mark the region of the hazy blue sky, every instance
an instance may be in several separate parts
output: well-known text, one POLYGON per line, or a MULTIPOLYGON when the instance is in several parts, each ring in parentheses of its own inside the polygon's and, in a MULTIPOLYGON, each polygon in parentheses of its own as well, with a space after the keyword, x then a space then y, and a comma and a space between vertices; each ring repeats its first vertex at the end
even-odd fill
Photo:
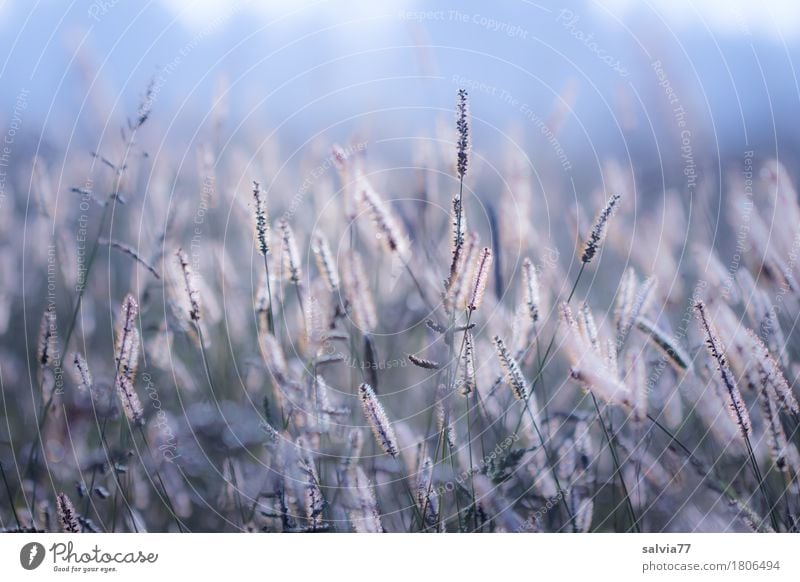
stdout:
POLYGON ((456 87, 471 86, 474 114, 486 123, 475 128, 488 134, 521 122, 535 131, 535 119, 549 116, 560 97, 566 109, 562 140, 583 153, 598 147, 623 148, 623 133, 636 128, 657 131, 674 123, 664 108, 668 97, 653 64, 660 61, 697 134, 722 149, 777 142, 793 146, 800 92, 794 64, 800 40, 800 3, 784 0, 761 5, 743 0, 698 2, 612 0, 535 3, 518 0, 495 2, 308 1, 224 2, 178 0, 69 2, 8 0, 0 4, 0 106, 0 126, 10 115, 20 90, 29 90, 25 128, 53 139, 64 132, 96 133, 104 115, 114 114, 112 126, 132 110, 151 77, 160 78, 156 112, 164 127, 174 121, 172 131, 195 127, 210 110, 216 87, 229 87, 225 101, 233 116, 280 126, 288 139, 305 140, 309 132, 347 133, 354 126, 379 120, 384 127, 428 128, 435 113, 451 108, 456 87))

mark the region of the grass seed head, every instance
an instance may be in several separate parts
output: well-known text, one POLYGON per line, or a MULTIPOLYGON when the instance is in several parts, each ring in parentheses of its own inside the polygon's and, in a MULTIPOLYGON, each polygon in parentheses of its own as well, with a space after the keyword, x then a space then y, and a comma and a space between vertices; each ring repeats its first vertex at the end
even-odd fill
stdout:
POLYGON ((597 217, 595 221, 589 237, 585 244, 581 259, 582 263, 587 264, 591 262, 604 238, 608 223, 620 198, 621 195, 615 194, 610 197, 597 217))

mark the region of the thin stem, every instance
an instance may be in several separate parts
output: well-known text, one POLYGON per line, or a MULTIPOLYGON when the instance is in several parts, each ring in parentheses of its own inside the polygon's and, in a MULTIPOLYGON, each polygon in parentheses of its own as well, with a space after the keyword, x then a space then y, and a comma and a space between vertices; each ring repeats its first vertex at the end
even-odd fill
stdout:
POLYGON ((298 301, 299 308, 301 312, 304 328, 304 333, 308 335, 309 331, 307 317, 301 290, 299 283, 295 285, 296 293, 298 301))
MULTIPOLYGON (((730 487, 718 479, 692 451, 684 444, 680 440, 676 435, 650 414, 647 415, 648 420, 665 434, 687 457, 698 473, 701 475, 711 488, 724 495, 730 500, 742 506, 748 505, 736 495, 730 491, 730 487)), ((760 522, 759 526, 763 525, 760 522)))
POLYGON ((148 441, 142 424, 138 426, 144 446, 151 458, 156 476, 160 485, 169 510, 178 528, 179 532, 184 533, 184 527, 177 515, 159 470, 148 441))
POLYGON ((560 483, 554 461, 545 444, 544 437, 537 424, 526 399, 523 404, 528 413, 529 417, 537 435, 558 491, 558 496, 564 507, 568 516, 574 532, 577 531, 577 528, 574 516, 566 500, 566 492, 562 487, 560 483))
POLYGON ((610 435, 603 419, 597 399, 594 393, 590 392, 595 408, 597 414, 597 418, 601 426, 610 451, 612 456, 615 471, 615 475, 619 475, 619 479, 624 497, 624 501, 632 523, 632 528, 638 533, 640 530, 636 516, 628 492, 621 469, 619 460, 614 442, 614 438, 610 435))
MULTIPOLYGON (((87 494, 87 498, 83 513, 86 518, 90 517, 89 511, 91 506, 91 498, 95 483, 97 471, 96 463, 93 469, 90 484, 87 494)), ((106 415, 103 420, 100 431, 100 440, 104 450, 108 450, 108 448, 105 437, 106 425, 107 425, 108 415, 106 415)))
POLYGON ((13 515, 18 527, 21 528, 21 524, 11 492, 10 488, 3 465, 0 462, 0 474, 2 474, 2 477, 6 491, 10 506, 12 510, 13 515))
POLYGON ((421 298, 427 309, 431 311, 434 310, 433 306, 427 298, 421 285, 410 266, 409 263, 401 259, 404 263, 404 267, 409 274, 421 298))
MULTIPOLYGON (((543 376, 548 356, 552 350, 558 330, 560 319, 557 319, 550 341, 543 357, 539 363, 539 369, 532 382, 531 389, 526 396, 525 402, 527 407, 527 400, 531 398, 534 394, 537 383, 543 376)), ((566 301, 567 306, 571 302, 585 269, 586 263, 582 263, 581 267, 571 290, 566 301)), ((518 433, 524 416, 525 411, 523 410, 518 421, 514 434, 518 433)), ((546 411, 547 401, 543 401, 543 411, 546 411)))
POLYGON ((472 497, 471 506, 473 512, 474 522, 474 531, 478 529, 477 514, 476 499, 473 476, 474 474, 472 447, 471 424, 471 417, 470 412, 471 404, 471 400, 468 393, 466 405, 468 449, 470 472, 470 477, 471 493, 472 497))
POLYGON ((745 438, 745 442, 747 449, 750 464, 767 507, 772 527, 777 533, 779 530, 779 523, 776 515, 775 514, 775 506, 770 502, 764 479, 762 476, 755 457, 749 437, 747 435, 743 435, 745 438))
POLYGON ((272 297, 271 288, 269 267, 269 263, 267 254, 263 255, 266 277, 267 296, 268 304, 268 310, 267 315, 269 332, 273 335, 275 334, 272 297))
MULTIPOLYGON (((102 234, 107 214, 108 204, 104 204, 103 211, 100 220, 100 225, 93 246, 86 264, 86 269, 84 273, 84 284, 78 288, 78 294, 75 306, 72 313, 65 337, 63 354, 68 351, 69 342, 75 327, 82 302, 82 298, 85 290, 91 269, 100 246, 99 240, 102 234)), ((48 413, 52 405, 56 392, 52 391, 49 397, 42 406, 38 415, 37 426, 37 437, 40 445, 42 445, 41 438, 41 434, 46 423, 48 413)), ((32 446, 22 474, 22 480, 31 473, 35 455, 38 456, 39 446, 32 446)), ((31 504, 35 504, 35 496, 34 494, 31 504)), ((20 485, 20 492, 22 488, 20 485)))

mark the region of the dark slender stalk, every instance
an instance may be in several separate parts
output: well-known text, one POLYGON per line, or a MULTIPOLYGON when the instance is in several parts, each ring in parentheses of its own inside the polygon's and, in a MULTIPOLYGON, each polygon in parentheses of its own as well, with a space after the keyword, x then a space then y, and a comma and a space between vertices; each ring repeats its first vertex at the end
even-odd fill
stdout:
POLYGON ((758 464, 755 457, 749 437, 744 434, 750 464, 767 507, 772 527, 777 533, 779 530, 779 522, 775 513, 775 506, 771 502, 766 487, 765 481, 761 474, 758 464))
POLYGON ((423 302, 428 310, 433 311, 433 306, 430 302, 425 294, 423 289, 419 281, 415 275, 408 262, 401 258, 400 260, 403 260, 405 268, 412 280, 423 302))
MULTIPOLYGON (((62 354, 67 353, 70 339, 75 328, 83 297, 91 269, 100 246, 99 240, 102 234, 107 213, 108 204, 104 205, 97 234, 93 246, 86 264, 86 269, 84 273, 84 284, 79 287, 77 298, 65 336, 64 347, 62 354)), ((37 434, 38 444, 42 445, 41 438, 41 434, 45 426, 49 411, 52 405, 55 395, 55 391, 52 391, 49 397, 43 404, 37 416, 37 434)), ((39 446, 32 446, 22 474, 23 479, 30 474, 34 461, 38 462, 38 458, 39 446)), ((35 493, 31 503, 34 504, 35 500, 35 493)), ((20 485, 20 492, 22 488, 20 485)))
MULTIPOLYGON (((97 471, 96 464, 93 468, 90 483, 88 490, 87 498, 83 513, 86 518, 90 517, 89 511, 91 506, 92 493, 95 483, 97 471)), ((105 439, 105 433, 108 419, 108 415, 106 415, 103 420, 100 431, 100 440, 104 450, 109 450, 105 439)))
MULTIPOLYGON (((531 384, 531 389, 527 395, 525 402, 533 396, 536 387, 539 381, 543 376, 547 361, 554 345, 560 322, 560 319, 557 319, 551 338, 546 349, 543 357, 539 363, 539 369, 531 384)), ((571 302, 586 267, 586 263, 582 263, 578 274, 566 301, 567 306, 571 302)), ((518 421, 514 434, 518 433, 524 416, 525 411, 523 410, 518 421)), ((547 401, 543 401, 543 411, 546 411, 547 401)))
POLYGON ((158 468, 157 463, 154 457, 142 425, 138 426, 144 446, 151 458, 156 476, 160 485, 169 510, 178 528, 179 532, 183 533, 185 529, 181 521, 176 513, 172 502, 158 468))
POLYGON ((273 335, 275 334, 272 297, 271 288, 268 256, 265 254, 263 255, 265 268, 268 306, 268 310, 267 315, 269 332, 273 335))
MULTIPOLYGON (((748 505, 736 495, 730 491, 730 487, 714 476, 712 472, 705 465, 685 444, 680 441, 677 436, 654 417, 648 413, 647 417, 649 421, 663 432, 687 457, 696 470, 711 487, 718 492, 724 495, 730 500, 742 506, 748 505)), ((759 526, 763 525, 759 522, 759 526)))
POLYGON ((6 475, 5 470, 1 462, 0 465, 0 474, 2 474, 2 477, 6 491, 6 492, 13 515, 18 527, 21 528, 21 524, 16 508, 9 484, 6 475))
POLYGON ((471 507, 473 512, 474 524, 474 532, 478 528, 476 499, 473 476, 474 474, 472 447, 471 417, 470 413, 471 403, 470 395, 466 394, 467 427, 468 449, 470 472, 470 483, 471 487, 472 503, 471 507))
POLYGON ((616 475, 619 475, 619 479, 624 497, 624 501, 632 524, 632 528, 638 533, 640 530, 637 518, 631 502, 621 469, 621 467, 614 442, 614 438, 609 433, 602 416, 599 405, 595 395, 590 392, 595 408, 597 415, 598 422, 600 423, 610 451, 612 456, 616 475))
POLYGON ((531 423, 534 428, 545 456, 546 460, 551 472, 558 491, 557 495, 561 501, 565 509, 574 532, 578 530, 577 529, 574 516, 566 500, 566 496, 567 492, 563 489, 560 483, 554 461, 545 444, 544 437, 534 418, 533 413, 525 400, 523 404, 528 413, 531 423))

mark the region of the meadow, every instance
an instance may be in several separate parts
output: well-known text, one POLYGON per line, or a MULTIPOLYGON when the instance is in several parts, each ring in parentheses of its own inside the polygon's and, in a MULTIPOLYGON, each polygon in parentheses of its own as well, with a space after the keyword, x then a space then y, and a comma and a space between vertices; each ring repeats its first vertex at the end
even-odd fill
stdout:
POLYGON ((725 168, 715 228, 697 219, 697 207, 713 205, 690 167, 670 168, 688 178, 685 188, 645 195, 634 172, 608 158, 601 183, 580 194, 542 178, 524 147, 492 148, 473 142, 469 94, 456 93, 452 113, 405 153, 415 162, 400 173, 366 141, 336 142, 320 138, 313 155, 285 162, 278 149, 238 143, 222 157, 211 141, 181 160, 168 149, 150 150, 158 109, 150 87, 114 142, 101 151, 63 153, 63 159, 32 156, 14 185, 21 195, 5 199, 2 260, 2 480, 0 522, 4 531, 127 532, 526 532, 797 531, 800 512, 797 398, 800 346, 794 339, 800 288, 795 272, 800 240, 800 209, 790 173, 774 159, 747 159, 742 167, 725 168), (486 187, 489 170, 500 176, 502 188, 486 187))

